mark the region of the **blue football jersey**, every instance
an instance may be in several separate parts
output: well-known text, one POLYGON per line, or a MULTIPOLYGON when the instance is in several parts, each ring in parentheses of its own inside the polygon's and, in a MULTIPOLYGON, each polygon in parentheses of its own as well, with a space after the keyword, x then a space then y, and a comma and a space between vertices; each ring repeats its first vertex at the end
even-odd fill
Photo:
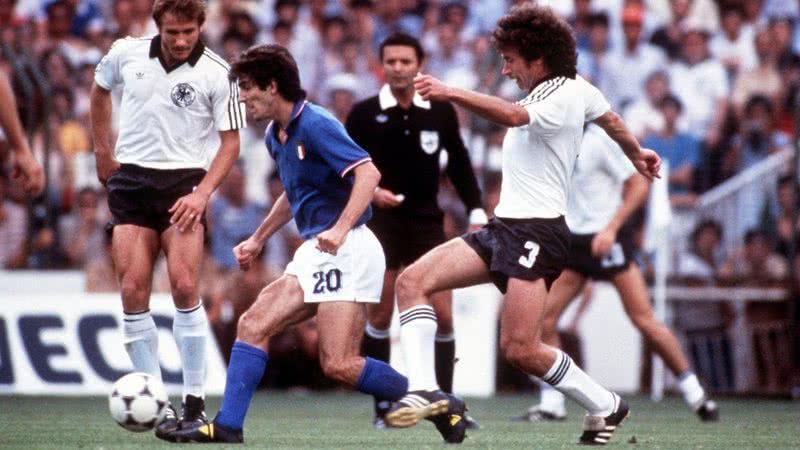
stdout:
MULTIPOLYGON (((267 127, 265 141, 268 150, 276 162, 278 172, 286 192, 299 233, 306 240, 330 228, 335 224, 349 199, 354 180, 350 171, 358 165, 371 159, 368 153, 354 142, 346 132, 344 126, 325 109, 317 105, 301 100, 295 106, 286 132, 289 138, 282 145, 277 136, 279 126, 273 122, 267 127)), ((371 207, 368 207, 354 226, 366 223, 371 216, 371 207)))

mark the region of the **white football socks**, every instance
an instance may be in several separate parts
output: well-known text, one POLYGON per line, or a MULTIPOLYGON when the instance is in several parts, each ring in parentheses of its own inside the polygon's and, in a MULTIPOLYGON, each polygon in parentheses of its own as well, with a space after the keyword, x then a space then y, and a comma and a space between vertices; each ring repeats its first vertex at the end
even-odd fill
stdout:
POLYGON ((130 314, 125 313, 123 320, 123 341, 127 352, 134 367, 134 371, 147 373, 153 376, 160 381, 162 380, 158 354, 158 332, 153 319, 149 311, 130 314))
POLYGON ((566 414, 565 396, 551 385, 539 379, 536 379, 540 389, 540 403, 538 406, 541 410, 552 413, 556 415, 561 416, 566 414))
POLYGON ((417 305, 405 311, 400 314, 400 324, 401 346, 406 366, 409 385, 408 391, 423 390, 438 390, 435 371, 435 350, 434 343, 437 327, 436 315, 431 305, 417 305))
POLYGON ((701 406, 703 401, 705 398, 705 393, 697 377, 693 372, 688 371, 681 375, 678 385, 681 392, 686 403, 692 410, 696 410, 701 406))
POLYGON ((183 310, 177 308, 173 325, 173 333, 180 354, 183 371, 183 399, 188 395, 204 398, 204 391, 206 359, 206 342, 208 331, 208 323, 206 314, 201 301, 196 307, 183 310))
POLYGON ((560 350, 554 349, 557 354, 555 362, 542 379, 553 387, 585 408, 590 415, 604 417, 610 415, 613 411, 615 402, 614 395, 591 378, 575 364, 567 354, 560 350))

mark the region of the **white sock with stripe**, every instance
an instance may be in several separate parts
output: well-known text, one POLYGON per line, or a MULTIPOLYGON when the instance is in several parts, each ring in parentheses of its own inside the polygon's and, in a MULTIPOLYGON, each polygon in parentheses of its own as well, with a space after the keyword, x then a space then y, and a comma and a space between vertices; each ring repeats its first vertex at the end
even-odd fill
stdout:
POLYGON ((408 391, 423 390, 435 390, 439 389, 436 379, 435 368, 435 351, 434 343, 437 327, 436 315, 431 305, 418 305, 400 313, 400 325, 401 347, 406 365, 407 375, 409 383, 408 391))
POLYGON ((575 364, 567 354, 560 350, 555 350, 557 354, 555 363, 541 379, 546 382, 565 395, 578 403, 586 409, 590 415, 604 417, 608 416, 613 412, 615 405, 614 395, 608 390, 602 387, 575 364))

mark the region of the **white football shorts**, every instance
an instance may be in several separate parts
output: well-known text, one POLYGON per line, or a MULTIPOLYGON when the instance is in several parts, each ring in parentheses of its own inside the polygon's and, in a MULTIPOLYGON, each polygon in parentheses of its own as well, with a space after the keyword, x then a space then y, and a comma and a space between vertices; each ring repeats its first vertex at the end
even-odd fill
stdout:
POLYGON ((316 249, 317 242, 316 238, 308 239, 297 249, 292 260, 285 269, 285 273, 296 276, 304 292, 304 303, 316 303, 330 301, 349 301, 365 303, 379 303, 381 294, 385 269, 385 257, 379 241, 364 224, 351 230, 348 234, 343 245, 339 248, 335 256, 316 249))

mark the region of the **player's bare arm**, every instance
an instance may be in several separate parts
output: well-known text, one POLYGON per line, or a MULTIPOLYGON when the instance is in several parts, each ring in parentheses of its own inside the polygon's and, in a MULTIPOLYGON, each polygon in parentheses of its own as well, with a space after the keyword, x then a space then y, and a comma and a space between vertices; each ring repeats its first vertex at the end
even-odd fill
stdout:
POLYGON ((273 234, 291 220, 292 216, 291 208, 285 191, 276 200, 266 217, 252 235, 247 239, 234 247, 233 252, 242 270, 249 270, 253 260, 260 254, 266 241, 273 234))
POLYGON ((14 171, 13 176, 20 179, 26 192, 32 195, 39 195, 43 190, 45 181, 43 169, 33 156, 25 136, 17 114, 17 108, 12 88, 5 74, 0 73, 0 105, 4 105, 0 110, 0 126, 5 132, 14 155, 14 171))
POLYGON ((193 192, 178 199, 168 212, 173 214, 171 218, 171 223, 177 224, 178 230, 183 231, 190 229, 195 230, 200 223, 211 195, 223 180, 238 157, 240 149, 239 130, 233 130, 219 131, 221 142, 220 147, 206 175, 193 192))
POLYGON ((497 97, 487 95, 446 85, 439 80, 429 75, 418 75, 414 80, 414 87, 424 100, 441 100, 453 102, 491 121, 506 127, 516 127, 527 125, 531 119, 525 108, 497 97))
POLYGON ((112 150, 113 146, 111 128, 111 121, 112 107, 111 92, 94 83, 90 92, 90 111, 95 154, 97 175, 100 182, 105 186, 109 177, 120 168, 120 163, 114 158, 112 150))
POLYGON ((355 181, 349 198, 342 213, 336 223, 332 228, 321 233, 317 237, 317 248, 321 251, 335 255, 338 249, 344 242, 347 234, 369 205, 381 177, 380 173, 372 162, 367 161, 353 168, 355 181))
POLYGON ((641 147, 633 134, 629 131, 624 122, 618 114, 610 110, 593 121, 605 130, 608 135, 619 145, 627 156, 632 162, 638 171, 649 180, 656 178, 660 178, 659 172, 661 164, 661 160, 657 153, 649 149, 645 149, 641 147))
POLYGON ((623 197, 623 202, 607 226, 595 235, 591 244, 592 255, 596 257, 602 257, 608 255, 612 247, 616 240, 619 230, 623 225, 640 206, 646 201, 649 190, 649 182, 642 174, 635 173, 624 182, 622 195, 623 197))
POLYGON ((373 202, 377 207, 384 208, 392 208, 396 207, 400 205, 405 197, 390 190, 378 187, 375 191, 373 195, 373 202))

